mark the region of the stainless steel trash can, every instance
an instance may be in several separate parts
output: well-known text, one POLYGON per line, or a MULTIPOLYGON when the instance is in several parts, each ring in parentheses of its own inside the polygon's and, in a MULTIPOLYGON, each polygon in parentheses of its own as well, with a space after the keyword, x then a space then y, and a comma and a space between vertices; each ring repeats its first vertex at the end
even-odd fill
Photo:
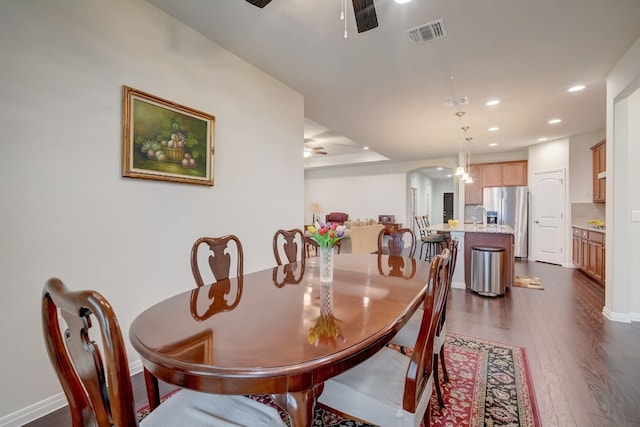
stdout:
POLYGON ((504 267, 505 249, 497 247, 486 247, 472 246, 471 263, 471 290, 481 295, 490 296, 496 296, 505 294, 505 287, 503 278, 504 274, 504 267))

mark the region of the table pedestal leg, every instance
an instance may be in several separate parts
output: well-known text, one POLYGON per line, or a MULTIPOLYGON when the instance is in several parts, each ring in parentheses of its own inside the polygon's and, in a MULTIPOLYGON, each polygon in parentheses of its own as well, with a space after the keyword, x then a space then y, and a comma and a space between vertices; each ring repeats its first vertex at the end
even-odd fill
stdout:
POLYGON ((304 427, 311 426, 313 422, 315 409, 316 397, 319 393, 315 393, 318 388, 317 386, 311 389, 298 392, 291 392, 283 394, 275 394, 271 396, 277 404, 288 412, 292 420, 293 427, 304 427))
POLYGON ((144 376, 146 387, 150 411, 152 411, 158 407, 160 403, 159 387, 158 383, 158 379, 154 376, 144 367, 144 376))

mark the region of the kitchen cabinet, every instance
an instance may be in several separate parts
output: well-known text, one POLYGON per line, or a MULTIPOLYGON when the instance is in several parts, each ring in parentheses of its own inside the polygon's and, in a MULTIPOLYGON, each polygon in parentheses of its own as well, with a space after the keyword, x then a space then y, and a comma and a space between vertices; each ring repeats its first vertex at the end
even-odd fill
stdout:
POLYGON ((494 163, 472 164, 470 167, 470 174, 473 179, 473 184, 465 184, 465 204, 483 204, 483 188, 488 187, 523 186, 527 186, 527 160, 522 161, 517 161, 494 163))
POLYGON ((473 179, 473 183, 469 184, 465 184, 465 204, 474 204, 479 205, 483 203, 483 184, 482 165, 470 165, 470 175, 473 179))
POLYGON ((482 168, 483 186, 488 187, 499 187, 503 186, 503 165, 499 163, 493 164, 483 164, 482 168))
POLYGON ((511 162, 503 163, 502 180, 503 181, 502 186, 527 186, 527 161, 518 161, 516 162, 511 162))
POLYGON ((572 259, 574 264, 578 265, 580 269, 600 284, 604 286, 605 276, 605 234, 599 231, 582 229, 583 228, 573 227, 572 250, 573 248, 572 259))
POLYGON ((525 186, 527 185, 527 160, 522 161, 517 161, 497 163, 492 163, 478 164, 482 169, 482 181, 483 187, 525 186))
POLYGON ((592 172, 593 176, 593 202, 598 203, 604 203, 606 200, 606 139, 591 147, 593 158, 592 172))

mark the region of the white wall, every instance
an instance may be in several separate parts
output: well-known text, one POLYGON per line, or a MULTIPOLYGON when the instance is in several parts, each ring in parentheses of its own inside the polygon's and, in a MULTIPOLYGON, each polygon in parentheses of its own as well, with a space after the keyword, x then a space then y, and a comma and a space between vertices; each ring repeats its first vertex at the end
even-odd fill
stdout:
POLYGON ((322 211, 320 218, 324 219, 324 215, 334 211, 347 213, 350 220, 370 218, 378 219, 378 215, 383 214, 396 215, 396 221, 403 222, 406 217, 406 209, 407 193, 405 189, 406 174, 402 173, 356 176, 317 178, 304 180, 305 206, 315 202, 319 204, 322 211))
POLYGON ((640 100, 637 94, 640 86, 640 39, 637 39, 608 75, 607 80, 607 197, 606 271, 605 306, 603 312, 608 318, 624 321, 640 321, 640 265, 637 261, 640 236, 640 223, 631 221, 631 210, 640 210, 640 203, 637 184, 640 180, 640 154, 637 147, 640 134, 638 121, 640 100))
MULTIPOLYGON (((627 99, 628 105, 628 114, 627 118, 628 128, 628 156, 627 161, 629 165, 629 169, 633 169, 635 173, 635 179, 639 179, 640 175, 636 170, 640 164, 640 89, 636 89, 627 99)), ((640 281, 637 280, 640 271, 635 262, 631 264, 632 269, 631 274, 634 279, 629 282, 629 308, 630 320, 640 321, 640 281)), ((640 223, 636 222, 632 222, 630 228, 632 234, 628 240, 629 244, 628 251, 631 254, 635 254, 635 261, 640 253, 640 223)), ((640 192, 635 184, 634 189, 628 195, 628 201, 630 210, 640 211, 640 192)), ((639 181, 631 181, 636 183, 639 181)))
MULTIPOLYGON (((442 179, 434 180, 433 183, 434 198, 433 209, 429 217, 432 224, 438 224, 443 222, 443 214, 444 210, 443 195, 446 192, 454 193, 454 181, 452 177, 451 179, 442 179)), ((455 209, 454 206, 454 217, 461 217, 455 209)))
MULTIPOLYGON (((417 172, 415 173, 411 173, 412 181, 416 190, 416 205, 415 216, 421 216, 428 215, 431 219, 432 215, 434 197, 433 180, 423 174, 417 172)), ((417 225, 413 218, 409 218, 411 227, 415 233, 418 233, 417 225)))
MULTIPOLYGON (((244 245, 246 272, 272 266, 271 239, 276 228, 299 226, 303 215, 303 162, 299 152, 304 120, 303 97, 142 0, 78 1, 71 0, 45 1, 0 2, 0 50, 2 61, 0 129, 4 132, 0 160, 0 234, 1 325, 0 425, 19 425, 38 415, 39 405, 66 403, 45 351, 40 322, 41 288, 48 277, 58 276, 72 288, 96 288, 112 302, 127 338, 129 324, 138 313, 164 297, 194 287, 188 257, 192 243, 202 235, 238 234, 244 245), (123 84, 216 115, 214 187, 121 178, 121 93, 123 84)), ((137 361, 137 354, 129 347, 129 362, 137 361)))
POLYGON ((570 202, 593 202, 593 197, 592 189, 593 153, 590 148, 605 138, 605 131, 580 135, 570 137, 569 150, 569 194, 570 202))

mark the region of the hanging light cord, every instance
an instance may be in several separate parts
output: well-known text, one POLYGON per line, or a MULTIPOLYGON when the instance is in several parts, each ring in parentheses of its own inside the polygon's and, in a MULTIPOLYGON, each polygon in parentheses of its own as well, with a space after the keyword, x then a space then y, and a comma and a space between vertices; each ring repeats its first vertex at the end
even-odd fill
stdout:
POLYGON ((347 25, 347 0, 342 0, 342 7, 341 9, 340 20, 344 21, 344 38, 348 38, 347 25))

